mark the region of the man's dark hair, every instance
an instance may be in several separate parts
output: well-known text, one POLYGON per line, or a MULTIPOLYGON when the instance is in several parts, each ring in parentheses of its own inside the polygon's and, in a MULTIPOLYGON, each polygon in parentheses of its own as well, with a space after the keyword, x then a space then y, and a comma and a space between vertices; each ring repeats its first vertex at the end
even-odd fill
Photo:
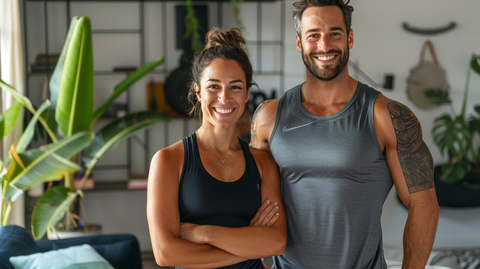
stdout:
POLYGON ((349 4, 350 0, 299 0, 292 4, 296 8, 293 12, 294 23, 297 35, 301 38, 301 34, 302 26, 301 21, 303 13, 307 8, 312 7, 337 6, 340 8, 344 16, 344 20, 346 28, 347 34, 348 34, 351 28, 353 7, 349 4))

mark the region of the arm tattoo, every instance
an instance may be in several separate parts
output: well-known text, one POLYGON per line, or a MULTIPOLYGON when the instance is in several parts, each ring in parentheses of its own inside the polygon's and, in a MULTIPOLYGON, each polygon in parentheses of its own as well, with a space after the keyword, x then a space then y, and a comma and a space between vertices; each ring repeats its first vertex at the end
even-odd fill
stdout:
POLYGON ((422 139, 422 132, 420 124, 413 112, 407 107, 400 103, 396 102, 391 102, 387 104, 395 131, 397 143, 397 150, 398 156, 407 185, 410 194, 429 189, 434 187, 433 178, 433 159, 428 148, 422 139))
POLYGON ((251 139, 250 146, 255 147, 257 146, 257 139, 256 132, 257 118, 260 113, 263 109, 269 102, 271 100, 267 100, 265 101, 259 105, 254 113, 251 124, 251 139))

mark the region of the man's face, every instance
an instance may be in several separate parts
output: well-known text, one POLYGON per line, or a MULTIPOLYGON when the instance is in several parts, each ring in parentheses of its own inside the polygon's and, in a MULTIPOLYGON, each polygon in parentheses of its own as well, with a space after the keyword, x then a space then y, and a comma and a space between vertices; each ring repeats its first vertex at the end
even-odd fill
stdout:
POLYGON ((329 81, 335 79, 344 71, 349 59, 349 50, 353 45, 353 30, 347 34, 342 11, 336 6, 327 6, 325 7, 310 7, 305 10, 302 17, 302 40, 297 35, 297 50, 302 53, 302 57, 305 64, 310 73, 320 80, 325 81, 329 81))

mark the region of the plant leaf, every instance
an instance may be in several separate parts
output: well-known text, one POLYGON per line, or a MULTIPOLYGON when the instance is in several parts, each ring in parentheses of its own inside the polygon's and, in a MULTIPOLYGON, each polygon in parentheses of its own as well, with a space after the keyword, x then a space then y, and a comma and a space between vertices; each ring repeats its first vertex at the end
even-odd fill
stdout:
POLYGON ((10 85, 6 83, 2 80, 0 78, 0 87, 1 85, 3 90, 4 89, 8 91, 15 99, 18 102, 28 109, 30 112, 35 113, 35 110, 32 105, 30 100, 25 96, 10 85))
POLYGON ((13 102, 9 109, 3 114, 0 115, 0 139, 2 139, 8 135, 13 129, 17 121, 18 116, 21 110, 22 106, 19 102, 13 102))
MULTIPOLYGON (((47 157, 39 156, 42 160, 39 162, 35 161, 29 166, 28 166, 11 181, 9 188, 13 187, 14 189, 23 191, 41 183, 48 181, 59 180, 63 178, 65 174, 75 172, 80 170, 80 166, 77 164, 50 152, 47 157)), ((14 201, 14 197, 11 197, 8 191, 4 199, 14 201)))
POLYGON ((47 99, 39 108, 32 118, 22 134, 18 142, 17 141, 16 151, 19 152, 23 152, 31 141, 34 135, 35 127, 36 124, 41 114, 50 106, 50 103, 47 99))
POLYGON ((62 74, 55 117, 60 130, 64 136, 69 136, 80 131, 89 130, 93 112, 93 79, 94 75, 93 70, 93 54, 91 25, 90 18, 87 16, 79 18, 76 24, 68 48, 62 74))
POLYGON ((478 61, 480 60, 480 55, 472 55, 471 63, 471 67, 476 73, 480 75, 480 65, 478 61))
POLYGON ((138 69, 133 72, 118 84, 115 87, 113 93, 109 97, 95 112, 92 119, 91 126, 98 120, 105 111, 114 101, 119 96, 124 92, 129 89, 129 87, 137 81, 146 74, 164 62, 164 57, 160 57, 144 65, 138 69))
POLYGON ((61 80, 64 68, 67 53, 70 43, 78 18, 76 15, 71 21, 69 30, 61 53, 49 83, 51 107, 53 111, 55 111, 57 103, 60 88, 61 80))
POLYGON ((442 171, 441 180, 446 183, 449 184, 453 184, 458 182, 462 180, 468 172, 470 172, 472 168, 470 164, 467 162, 463 160, 459 161, 458 161, 454 164, 449 164, 443 165, 441 171, 442 171))
MULTIPOLYGON (((20 190, 25 190, 43 182, 62 179, 65 174, 74 172, 80 169, 79 165, 68 160, 67 159, 86 147, 90 143, 93 138, 93 133, 90 131, 83 131, 54 144, 48 145, 45 148, 29 150, 23 153, 16 154, 13 146, 11 152, 13 157, 11 164, 12 168, 8 170, 6 177, 12 188, 20 190), (20 161, 23 165, 19 165, 20 161)), ((5 199, 13 199, 10 195, 5 199)))
POLYGON ((97 161, 106 151, 114 149, 117 144, 122 140, 133 135, 137 132, 145 129, 159 122, 168 122, 172 119, 164 115, 151 111, 144 111, 130 114, 109 123, 97 132, 92 143, 85 151, 84 160, 86 167, 91 169, 97 161))
POLYGON ((33 237, 37 240, 43 238, 49 226, 54 226, 61 220, 72 203, 78 195, 78 192, 74 192, 70 190, 62 185, 57 185, 45 192, 39 199, 34 207, 32 214, 32 219, 31 224, 33 237))
POLYGON ((451 98, 450 100, 448 91, 445 91, 439 88, 433 88, 431 89, 425 90, 424 93, 427 98, 431 103, 440 105, 443 104, 450 104, 451 102, 451 98))

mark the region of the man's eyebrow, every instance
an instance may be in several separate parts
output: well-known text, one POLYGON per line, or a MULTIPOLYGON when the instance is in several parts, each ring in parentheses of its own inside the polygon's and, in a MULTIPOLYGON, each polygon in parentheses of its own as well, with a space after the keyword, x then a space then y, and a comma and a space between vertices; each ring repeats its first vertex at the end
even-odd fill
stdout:
MULTIPOLYGON (((343 28, 339 26, 334 26, 329 28, 330 31, 338 31, 345 32, 343 28)), ((318 28, 313 28, 308 30, 303 34, 307 34, 313 32, 317 32, 321 30, 318 28)))
POLYGON ((336 30, 344 32, 344 29, 341 27, 337 26, 335 27, 331 27, 330 30, 334 31, 338 31, 336 30))

